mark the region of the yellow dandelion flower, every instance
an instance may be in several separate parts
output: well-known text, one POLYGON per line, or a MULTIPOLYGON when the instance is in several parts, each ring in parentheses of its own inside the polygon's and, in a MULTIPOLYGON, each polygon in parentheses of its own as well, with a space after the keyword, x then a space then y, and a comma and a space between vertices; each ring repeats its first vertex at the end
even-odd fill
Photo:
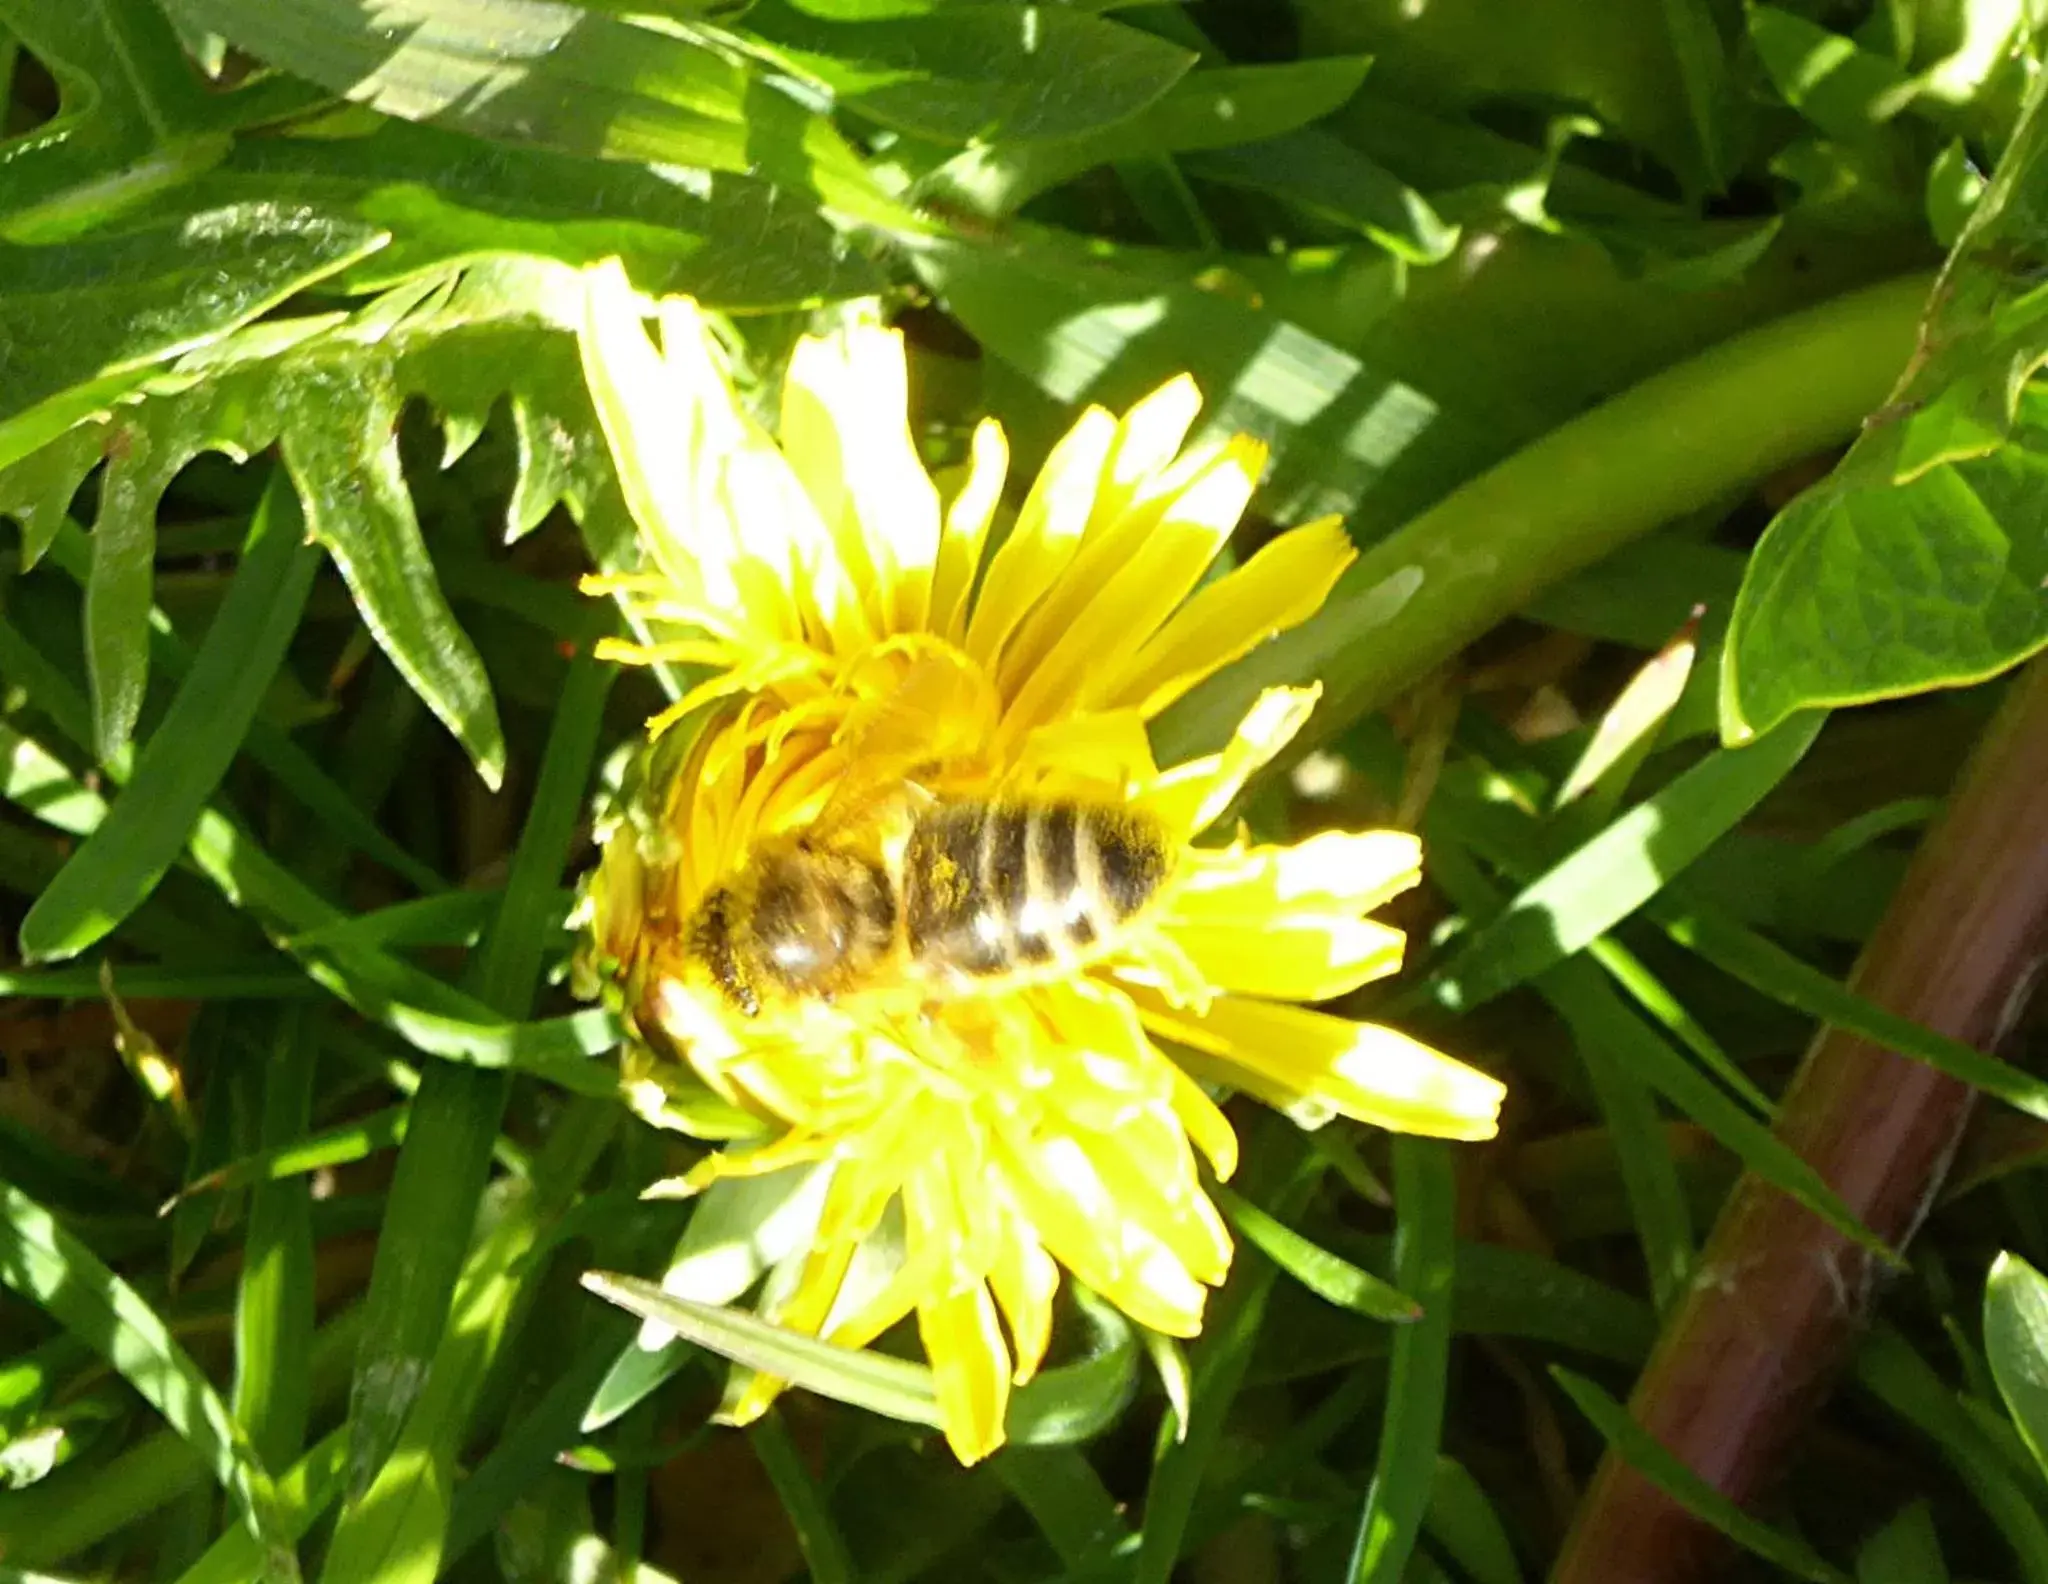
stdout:
MULTIPOLYGON (((693 666, 704 679, 652 726, 644 796, 609 833, 585 897, 593 947, 654 1057, 635 1065, 653 1116, 692 1128, 694 1096, 760 1127, 757 1143, 710 1152, 678 1187, 688 1193, 785 1172, 821 1184, 755 1303, 765 1319, 854 1348, 914 1316, 953 1451, 969 1462, 1000 1446, 1008 1397, 1043 1361, 1062 1268, 1156 1332, 1192 1336, 1233 1249, 1197 1166, 1230 1176, 1237 1139, 1200 1077, 1249 1091, 1312 1125, 1338 1113, 1387 1128, 1466 1140, 1493 1135, 1502 1085, 1396 1031, 1309 1009, 1399 967, 1403 935, 1367 915, 1419 878, 1419 843, 1405 832, 1327 833, 1279 847, 1212 830, 1246 781, 1289 741, 1315 703, 1313 688, 1268 691, 1218 754, 1162 769, 1153 762, 1146 723, 1197 682, 1316 609, 1354 552, 1334 518, 1284 533, 1237 568, 1205 582, 1259 479, 1264 448, 1245 437, 1188 447, 1201 399, 1191 379, 1175 379, 1122 416, 1086 411, 998 533, 1008 448, 996 423, 977 428, 964 477, 943 492, 921 464, 907 426, 905 356, 896 333, 865 323, 796 348, 773 439, 737 405, 694 304, 646 304, 610 266, 592 273, 583 341, 588 379, 650 561, 644 572, 587 579, 641 617, 650 641, 611 646, 620 661, 693 666), (710 704, 708 723, 687 743, 664 728, 710 704)), ((741 1374, 724 1410, 740 1422, 766 1408, 779 1383, 741 1374)), ((758 1270, 711 1297, 739 1299, 758 1270)))

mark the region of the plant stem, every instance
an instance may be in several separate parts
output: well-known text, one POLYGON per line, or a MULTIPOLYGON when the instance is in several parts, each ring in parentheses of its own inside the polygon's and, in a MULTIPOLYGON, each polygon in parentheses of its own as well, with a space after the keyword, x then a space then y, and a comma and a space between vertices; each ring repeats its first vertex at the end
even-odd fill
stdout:
POLYGON ((1154 725, 1155 748, 1165 764, 1219 747, 1263 688, 1321 680, 1325 698, 1296 752, 1383 705, 1491 627, 1523 608, 1536 592, 1669 521, 1757 482, 1785 465, 1842 441, 1885 402, 1910 352, 1932 276, 1918 273, 1859 290, 1757 327, 1650 378, 1551 432, 1456 490, 1361 555, 1314 618, 1262 647, 1183 700, 1154 725))
MULTIPOLYGON (((1724 1206, 1687 1297, 1670 1316, 1632 1397, 1631 1414, 1661 1443, 1731 1499, 1746 1503, 1774 1475, 1788 1443, 1832 1380, 1860 1326, 1880 1273, 1864 1251, 1753 1175, 1744 1175, 1724 1206)), ((2018 680, 1974 753, 1939 825, 1925 840, 1852 975, 1851 987, 1883 1008, 1989 1050, 2018 1018, 2048 946, 2048 824, 2048 663, 2035 662, 2018 680)), ((1893 1244, 1911 1237, 1940 1187, 1975 1093, 1966 1086, 1860 1038, 1823 1027, 1783 1100, 1777 1132, 1815 1167, 1869 1227, 1893 1244)), ((1685 1584, 1713 1567, 1722 1548, 1718 1536, 1611 1454, 1588 1488, 1550 1584, 1685 1584)))

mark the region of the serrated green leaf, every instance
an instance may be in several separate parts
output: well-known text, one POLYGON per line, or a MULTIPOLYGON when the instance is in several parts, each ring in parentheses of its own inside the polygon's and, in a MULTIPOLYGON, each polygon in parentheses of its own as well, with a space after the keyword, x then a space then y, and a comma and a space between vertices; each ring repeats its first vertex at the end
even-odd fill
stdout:
POLYGON ((88 472, 102 459, 102 434, 95 426, 80 425, 0 470, 0 515, 13 516, 20 524, 22 535, 22 561, 25 569, 33 567, 56 539, 65 524, 68 508, 88 472))
POLYGON ((879 191, 851 150, 824 119, 752 79, 728 38, 707 27, 666 27, 547 0, 391 0, 373 12, 343 0, 167 0, 174 18, 218 32, 245 51, 389 115, 578 155, 759 175, 813 192, 844 214, 918 230, 915 220, 879 191))
POLYGON ((1194 56, 1152 34, 1058 5, 990 3, 967 0, 921 15, 838 23, 793 8, 779 0, 758 0, 744 16, 745 28, 828 87, 841 107, 911 134, 957 144, 1076 137, 1127 119, 1155 101, 1193 65, 1194 56))
POLYGON ((185 352, 207 345, 296 293, 382 247, 389 233, 361 221, 256 201, 196 210, 109 234, 35 248, 0 243, 0 276, 9 286, 0 297, 0 466, 27 455, 141 384, 151 368, 185 352))
POLYGON ((207 639, 157 732, 138 756, 132 776, 107 816, 41 895, 21 925, 21 951, 29 962, 67 959, 103 937, 144 900, 173 862, 230 763, 296 628, 319 563, 304 543, 299 512, 283 481, 275 479, 253 521, 240 568, 207 639))
POLYGON ((246 139, 203 181, 201 190, 309 203, 389 229, 393 244, 347 273, 351 289, 371 290, 423 271, 512 251, 580 267, 617 254, 643 291, 692 295, 708 307, 756 311, 860 295, 879 290, 884 278, 873 262, 815 208, 763 179, 731 172, 598 163, 542 148, 516 150, 424 125, 386 122, 361 137, 246 139))
POLYGON ((296 383, 282 438, 284 460, 301 494, 309 533, 334 558, 372 631, 400 673, 463 745, 483 782, 494 790, 502 783, 506 751, 494 698, 479 655, 449 609, 433 570, 400 466, 396 433, 401 397, 389 367, 358 363, 310 371, 296 383))

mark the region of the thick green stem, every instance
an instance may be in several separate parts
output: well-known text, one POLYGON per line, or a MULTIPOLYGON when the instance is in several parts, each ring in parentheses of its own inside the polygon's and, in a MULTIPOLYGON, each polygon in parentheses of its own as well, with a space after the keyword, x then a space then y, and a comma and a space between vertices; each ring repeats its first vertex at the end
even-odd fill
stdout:
POLYGON ((1326 696, 1306 735, 1322 739, 1387 701, 1526 603, 1536 592, 1643 534, 1851 435, 1866 416, 1884 403, 1910 353, 1932 277, 1916 273, 1857 291, 1758 327, 1664 371, 1553 431, 1470 481, 1360 556, 1317 616, 1231 667, 1160 718, 1153 736, 1163 764, 1218 747, 1263 688, 1321 680, 1326 696))

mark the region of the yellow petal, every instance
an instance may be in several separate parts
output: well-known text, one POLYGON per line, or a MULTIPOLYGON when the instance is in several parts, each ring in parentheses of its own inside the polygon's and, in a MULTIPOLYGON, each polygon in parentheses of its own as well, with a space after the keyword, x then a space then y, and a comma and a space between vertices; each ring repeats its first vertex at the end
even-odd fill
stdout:
POLYGON ((1152 637, 1196 586, 1226 542, 1255 487, 1266 448, 1242 436, 1231 442, 1155 516, 1137 513, 1086 546, 1022 627, 1003 657, 998 681, 1011 702, 1003 724, 1011 741, 1071 707, 1090 677, 1119 669, 1152 637))
POLYGON ((1357 553, 1339 519, 1331 516, 1281 535, 1262 547, 1246 563, 1195 592, 1133 657, 1093 679, 1077 700, 1083 708, 1133 707, 1149 719, 1199 682, 1274 635, 1313 616, 1357 553))
POLYGON ((1401 830, 1326 831, 1294 844, 1187 852, 1175 877, 1168 910, 1176 920, 1194 922, 1243 921, 1297 910, 1371 912, 1418 882, 1422 871, 1420 838, 1401 830))
POLYGON ((1390 1130, 1463 1140, 1494 1137, 1505 1087, 1497 1080, 1389 1027, 1349 1021, 1302 1008, 1234 996, 1219 999, 1204 1016, 1177 1010, 1139 992, 1140 1016, 1159 1034, 1220 1058, 1256 1077, 1267 1088, 1322 1100, 1343 1114, 1390 1130))
POLYGON ((1159 927, 1187 954, 1206 981, 1226 991, 1285 1000, 1324 1001, 1399 970, 1406 938, 1401 931, 1370 920, 1342 916, 1293 913, 1261 922, 1185 923, 1167 919, 1159 927))
POLYGON ((1009 456, 1007 440, 999 423, 984 417, 973 434, 970 471, 960 491, 947 508, 932 585, 930 630, 957 645, 964 637, 969 596, 1007 474, 1009 456))
POLYGON ((933 1370, 945 1436, 962 1464, 975 1463, 1002 1445, 1010 1385, 1011 1365, 996 1309, 984 1282, 977 1281, 965 1290, 921 1300, 917 1307, 920 1338, 933 1370))
POLYGON ((1024 615, 1038 602, 1075 555, 1088 525, 1103 467, 1118 426, 1106 411, 1091 406, 1051 452, 1019 514, 1015 527, 992 559, 968 624, 966 646, 970 655, 991 670, 1024 615))
POLYGON ((999 1133, 1005 1178, 1018 1205, 1038 1231, 1050 1255, 1139 1323, 1171 1335, 1192 1336, 1199 1332, 1206 1290, 1163 1242, 1122 1210, 1106 1189, 1089 1156, 1069 1138, 1023 1137, 1012 1126, 999 1133))
POLYGON ((1015 1357, 1012 1384, 1023 1386, 1037 1373, 1049 1344, 1053 1302, 1059 1284, 1059 1268, 1028 1227, 1013 1219, 1010 1235, 1003 1239, 987 1278, 1006 1320, 1015 1357))
POLYGON ((1223 751, 1181 765, 1164 773, 1137 801, 1162 822, 1178 842, 1184 842, 1219 818, 1249 777, 1281 751, 1306 722, 1318 698, 1320 687, 1268 689, 1261 694, 1223 751))
POLYGON ((1107 522, 1122 514, 1148 482, 1173 462, 1202 406, 1202 396, 1193 378, 1183 372, 1135 403, 1122 419, 1106 465, 1096 512, 1097 523, 1107 522))
POLYGON ((926 623, 940 538, 939 498, 909 433, 907 378, 901 333, 871 324, 853 324, 829 338, 803 338, 794 351, 785 381, 781 442, 857 586, 868 593, 863 605, 883 633, 923 630, 926 623))
POLYGON ((684 603, 738 612, 746 627, 771 639, 801 639, 800 615, 789 593, 793 549, 788 512, 747 522, 744 538, 722 488, 731 458, 746 451, 787 475, 771 443, 741 415, 714 360, 701 319, 687 299, 669 299, 659 307, 665 346, 657 353, 642 320, 642 303, 616 259, 589 272, 580 341, 586 376, 627 502, 643 533, 643 540, 684 603))
POLYGON ((1234 1174, 1238 1160, 1238 1141, 1230 1121, 1197 1082, 1176 1063, 1168 1061, 1174 1077, 1173 1104, 1176 1114, 1194 1144, 1208 1159, 1216 1178, 1226 1181, 1234 1174))
POLYGON ((1119 798, 1158 775, 1144 718, 1133 710, 1066 716, 1037 727, 1023 740, 1010 764, 1018 783, 1049 796, 1082 794, 1088 789, 1107 790, 1119 798))

